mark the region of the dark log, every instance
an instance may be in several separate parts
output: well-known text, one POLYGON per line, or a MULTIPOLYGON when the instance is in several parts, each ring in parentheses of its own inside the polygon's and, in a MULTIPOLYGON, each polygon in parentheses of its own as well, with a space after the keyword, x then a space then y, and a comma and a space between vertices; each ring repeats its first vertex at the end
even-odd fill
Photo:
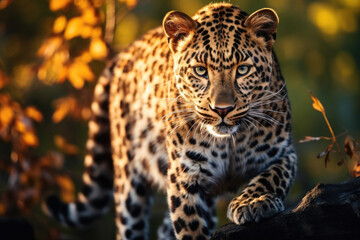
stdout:
POLYGON ((231 223, 223 226, 213 233, 212 240, 257 239, 289 239, 293 240, 302 239, 324 239, 328 240, 337 239, 360 239, 360 176, 343 183, 337 184, 324 184, 320 183, 305 195, 301 202, 294 208, 285 210, 285 211, 271 218, 262 220, 258 223, 253 223, 240 226, 231 223))
POLYGON ((0 239, 3 240, 34 240, 34 231, 31 225, 27 220, 20 218, 13 218, 1 217, 0 220, 0 239))

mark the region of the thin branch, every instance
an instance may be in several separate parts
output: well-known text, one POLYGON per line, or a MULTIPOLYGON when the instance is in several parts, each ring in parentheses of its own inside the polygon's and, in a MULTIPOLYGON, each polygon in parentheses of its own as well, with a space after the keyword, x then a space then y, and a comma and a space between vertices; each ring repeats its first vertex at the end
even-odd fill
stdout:
POLYGON ((115 27, 115 19, 116 21, 115 12, 116 12, 115 7, 115 0, 106 0, 106 19, 105 34, 104 39, 108 46, 110 46, 112 45, 115 27))

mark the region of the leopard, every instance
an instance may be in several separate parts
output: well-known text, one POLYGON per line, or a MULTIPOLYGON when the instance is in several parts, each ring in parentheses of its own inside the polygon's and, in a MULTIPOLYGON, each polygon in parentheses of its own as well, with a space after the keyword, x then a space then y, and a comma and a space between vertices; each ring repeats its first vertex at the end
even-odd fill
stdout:
POLYGON ((226 215, 231 222, 240 225, 259 222, 284 211, 284 201, 293 183, 297 169, 297 157, 291 134, 291 110, 285 83, 273 48, 279 21, 278 15, 273 9, 263 8, 249 14, 230 3, 212 3, 198 10, 193 17, 179 11, 170 11, 164 18, 161 26, 148 32, 119 53, 108 65, 98 80, 94 90, 94 98, 91 105, 92 117, 88 124, 89 129, 84 160, 83 187, 76 201, 64 204, 56 195, 47 198, 45 210, 63 224, 74 227, 87 226, 107 212, 111 205, 115 204, 116 239, 148 239, 150 212, 156 190, 166 195, 168 209, 157 231, 159 239, 201 240, 210 239, 217 224, 216 207, 219 196, 231 193, 226 215))

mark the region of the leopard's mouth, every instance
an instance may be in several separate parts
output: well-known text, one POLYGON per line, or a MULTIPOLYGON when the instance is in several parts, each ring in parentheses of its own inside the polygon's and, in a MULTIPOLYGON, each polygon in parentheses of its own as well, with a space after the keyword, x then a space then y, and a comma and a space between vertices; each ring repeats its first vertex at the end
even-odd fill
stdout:
POLYGON ((239 126, 237 125, 229 125, 223 122, 215 126, 209 125, 207 125, 207 130, 213 135, 217 137, 221 137, 222 138, 226 137, 230 137, 237 131, 239 126))

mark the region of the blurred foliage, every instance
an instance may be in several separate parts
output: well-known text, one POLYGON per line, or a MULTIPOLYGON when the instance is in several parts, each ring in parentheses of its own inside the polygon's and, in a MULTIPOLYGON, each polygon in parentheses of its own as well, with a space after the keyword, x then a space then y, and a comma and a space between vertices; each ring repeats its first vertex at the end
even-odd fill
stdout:
MULTIPOLYGON (((0 215, 27 217, 34 225, 37 239, 87 239, 114 238, 113 212, 90 229, 80 231, 61 229, 54 221, 50 221, 40 210, 40 201, 47 191, 57 189, 64 201, 73 201, 83 170, 82 160, 87 132, 87 121, 91 114, 89 109, 94 83, 104 67, 106 61, 148 30, 160 25, 163 17, 169 11, 175 9, 191 15, 211 1, 197 0, 36 0, 29 2, 25 0, 0 0, 0 211, 0 215)), ((345 152, 353 162, 358 162, 360 131, 359 123, 360 109, 360 76, 359 67, 360 61, 359 34, 360 0, 258 0, 233 0, 232 2, 249 13, 263 7, 272 7, 277 11, 280 21, 275 48, 287 85, 292 106, 294 140, 299 156, 299 171, 297 180, 288 199, 291 204, 319 181, 338 182, 351 176, 345 167, 338 167, 336 163, 341 160, 335 153, 325 169, 323 162, 316 157, 321 149, 328 149, 325 141, 298 144, 299 140, 309 135, 333 139, 323 118, 311 108, 311 100, 307 93, 310 88, 322 101, 322 106, 334 132, 345 138, 345 152), (353 137, 345 137, 344 131, 353 137)), ((154 223, 161 223, 161 209, 166 209, 166 202, 158 197, 155 202, 154 223)), ((226 200, 221 200, 219 204, 220 223, 225 223, 226 200)), ((360 167, 358 163, 352 170, 359 175, 360 167)), ((157 228, 151 228, 153 234, 157 228)))

